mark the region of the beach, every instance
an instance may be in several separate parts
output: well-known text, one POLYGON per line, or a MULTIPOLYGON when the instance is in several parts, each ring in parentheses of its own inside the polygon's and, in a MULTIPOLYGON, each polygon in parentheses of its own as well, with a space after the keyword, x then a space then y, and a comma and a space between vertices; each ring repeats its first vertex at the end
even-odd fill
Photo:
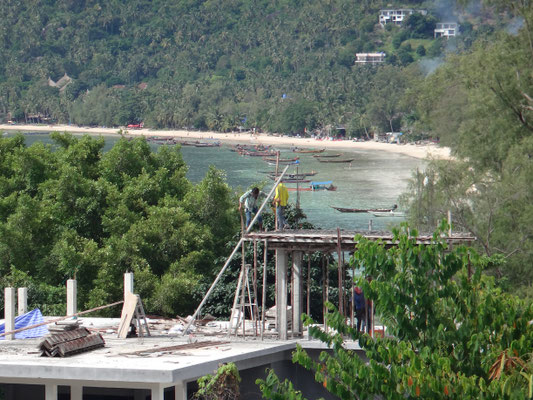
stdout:
POLYGON ((253 134, 249 132, 241 133, 236 132, 226 133, 203 131, 173 130, 154 130, 146 128, 140 129, 125 129, 98 127, 81 127, 69 125, 16 125, 0 124, 0 131, 41 132, 48 132, 52 131, 87 134, 92 135, 116 135, 121 134, 130 136, 161 137, 171 137, 182 140, 202 141, 207 140, 215 140, 231 144, 266 145, 312 149, 335 149, 342 150, 355 149, 381 151, 401 154, 420 159, 451 159, 450 149, 433 144, 416 144, 412 143, 404 144, 388 143, 372 141, 356 142, 349 140, 319 140, 312 138, 305 138, 261 133, 253 134))

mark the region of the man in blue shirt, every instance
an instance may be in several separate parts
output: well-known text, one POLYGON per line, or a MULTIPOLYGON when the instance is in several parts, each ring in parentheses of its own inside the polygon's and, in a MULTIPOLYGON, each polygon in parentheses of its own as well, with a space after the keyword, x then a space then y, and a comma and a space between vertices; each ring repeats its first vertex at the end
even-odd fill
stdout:
MULTIPOLYGON (((267 195, 256 187, 252 188, 254 189, 249 190, 240 197, 239 202, 239 211, 243 210, 242 209, 242 205, 244 204, 246 219, 246 227, 247 229, 252 220, 252 216, 257 213, 258 209, 257 202, 259 195, 267 197, 265 196, 267 195)), ((257 219, 259 230, 262 230, 262 218, 260 214, 257 219)))

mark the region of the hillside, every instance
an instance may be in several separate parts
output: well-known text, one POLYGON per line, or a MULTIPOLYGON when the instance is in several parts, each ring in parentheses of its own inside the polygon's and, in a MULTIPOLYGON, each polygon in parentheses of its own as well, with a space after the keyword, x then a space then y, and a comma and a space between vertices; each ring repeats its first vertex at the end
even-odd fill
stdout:
POLYGON ((0 118, 5 120, 69 122, 86 125, 117 126, 144 121, 146 126, 157 128, 194 128, 227 131, 240 127, 294 133, 332 126, 344 125, 349 135, 362 136, 370 132, 400 129, 410 122, 402 116, 412 113, 408 105, 396 110, 408 84, 426 70, 419 68, 441 62, 439 58, 444 52, 468 50, 476 38, 491 34, 495 27, 489 24, 491 15, 484 9, 457 12, 448 7, 436 8, 434 3, 414 2, 393 6, 427 10, 427 16, 415 15, 399 27, 388 24, 384 28, 378 23, 379 9, 391 7, 385 2, 335 0, 303 2, 298 0, 266 1, 227 0, 222 2, 209 1, 117 0, 110 1, 36 0, 21 2, 10 0, 0 2, 0 11, 4 22, 0 31, 0 118), (433 39, 433 29, 439 20, 461 20, 462 35, 448 40, 433 39), (387 72, 379 74, 380 67, 355 64, 355 53, 386 52, 387 72), (391 85, 397 93, 392 96, 394 111, 380 109, 381 87, 390 92, 391 85))

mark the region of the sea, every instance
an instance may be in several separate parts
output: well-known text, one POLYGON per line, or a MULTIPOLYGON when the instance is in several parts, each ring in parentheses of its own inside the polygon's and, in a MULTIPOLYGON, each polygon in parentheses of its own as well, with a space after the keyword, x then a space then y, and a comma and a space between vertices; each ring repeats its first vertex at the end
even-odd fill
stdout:
MULTIPOLYGON (((337 159, 353 159, 352 163, 321 163, 310 153, 296 153, 287 147, 279 147, 280 158, 288 158, 299 157, 299 164, 290 166, 287 173, 318 172, 309 179, 316 181, 332 181, 337 190, 333 191, 320 190, 314 191, 290 192, 290 203, 299 203, 309 222, 319 229, 368 230, 389 230, 403 221, 403 217, 376 217, 369 213, 341 213, 332 207, 353 208, 389 208, 398 202, 398 197, 406 190, 409 180, 416 169, 424 169, 426 161, 404 155, 388 152, 354 149, 346 150, 328 149, 322 155, 342 153, 337 159)), ((198 182, 203 179, 210 165, 226 172, 227 182, 238 195, 255 185, 263 187, 263 191, 268 193, 275 183, 266 174, 275 170, 275 166, 270 165, 259 157, 242 156, 233 150, 233 145, 224 143, 219 147, 204 147, 182 146, 181 151, 188 168, 187 177, 193 182, 198 182)), ((47 133, 29 133, 24 133, 28 147, 35 142, 52 143, 47 133)), ((106 141, 105 150, 109 150, 120 137, 117 135, 103 136, 106 141)), ((156 151, 161 144, 150 142, 150 146, 156 151)), ((286 183, 286 187, 296 187, 296 184, 286 183)), ((15 135, 13 133, 4 133, 3 137, 15 135)), ((308 187, 309 183, 301 183, 300 187, 308 187)), ((320 141, 315 148, 320 150, 320 141)))

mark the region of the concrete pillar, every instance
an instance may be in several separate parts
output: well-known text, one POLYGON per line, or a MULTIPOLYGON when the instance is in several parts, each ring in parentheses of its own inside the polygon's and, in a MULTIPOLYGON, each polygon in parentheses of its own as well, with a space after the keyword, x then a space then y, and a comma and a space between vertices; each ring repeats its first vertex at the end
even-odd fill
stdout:
POLYGON ((176 385, 175 386, 175 400, 187 400, 187 384, 182 382, 176 385))
POLYGON ((72 315, 77 313, 77 281, 74 279, 70 279, 68 280, 67 281, 67 315, 72 315))
POLYGON ((83 386, 79 385, 74 385, 70 387, 70 400, 83 400, 83 386))
POLYGON ((158 386, 153 386, 151 389, 151 400, 164 400, 164 387, 161 385, 156 385, 158 386))
POLYGON ((126 294, 129 293, 134 293, 134 274, 132 273, 125 273, 124 276, 124 301, 126 298, 126 294))
POLYGON ((18 288, 17 294, 18 306, 18 315, 22 315, 26 313, 27 313, 27 297, 28 289, 25 287, 21 287, 23 288, 18 288))
MULTIPOLYGON (((9 332, 15 330, 15 288, 9 287, 5 287, 5 301, 4 305, 5 311, 5 332, 9 332)), ((14 334, 5 335, 6 340, 14 340, 14 334)))
POLYGON ((292 297, 293 301, 292 308, 292 330, 293 334, 298 334, 302 333, 302 325, 301 316, 303 308, 302 274, 303 254, 301 251, 294 251, 293 254, 293 264, 292 268, 293 284, 293 293, 292 297))
POLYGON ((58 398, 58 386, 55 384, 46 384, 45 387, 45 400, 57 400, 58 398))
POLYGON ((278 334, 278 338, 281 340, 287 340, 287 272, 288 268, 287 263, 288 262, 287 251, 278 249, 276 252, 276 283, 277 281, 276 290, 276 326, 278 334))

